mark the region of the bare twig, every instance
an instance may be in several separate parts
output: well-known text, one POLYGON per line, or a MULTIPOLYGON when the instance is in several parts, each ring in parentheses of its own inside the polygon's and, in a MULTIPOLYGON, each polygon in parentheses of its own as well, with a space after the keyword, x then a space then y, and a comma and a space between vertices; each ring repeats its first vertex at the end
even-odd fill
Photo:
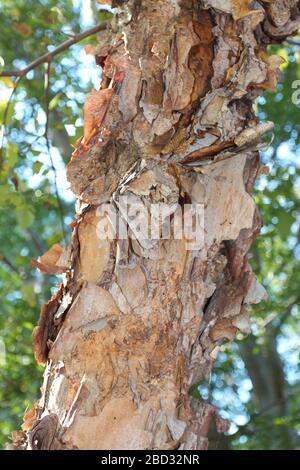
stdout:
POLYGON ((46 65, 45 78, 45 105, 46 121, 44 135, 46 142, 47 151, 49 156, 51 167, 54 177, 54 184, 59 213, 64 242, 67 246, 66 235, 64 225, 63 207, 62 202, 60 198, 57 183, 57 173, 51 153, 51 148, 48 134, 49 126, 49 104, 50 100, 49 98, 50 78, 50 74, 51 60, 49 60, 46 65))
POLYGON ((10 261, 6 256, 1 253, 0 254, 0 259, 10 270, 11 271, 18 275, 20 275, 19 271, 18 270, 10 261))
POLYGON ((237 431, 229 436, 228 436, 230 440, 235 439, 240 435, 244 435, 249 436, 255 435, 256 433, 255 429, 249 429, 250 424, 255 426, 255 420, 260 417, 271 411, 277 407, 285 403, 285 401, 274 402, 268 405, 259 411, 255 412, 252 415, 251 414, 247 423, 243 425, 239 425, 237 431))
POLYGON ((292 311, 293 306, 298 304, 300 300, 300 295, 296 295, 298 296, 294 297, 285 310, 268 325, 273 327, 272 334, 275 338, 277 336, 286 320, 290 315, 292 311))
POLYGON ((0 77, 22 77, 35 68, 44 63, 48 63, 52 61, 55 56, 64 51, 73 45, 90 36, 102 30, 106 29, 107 25, 107 22, 104 22, 93 27, 86 31, 73 36, 62 44, 52 51, 47 53, 36 59, 23 69, 19 70, 4 71, 0 73, 0 77))
POLYGON ((300 41, 295 40, 291 39, 288 39, 285 41, 289 44, 293 45, 298 46, 300 47, 300 41))
POLYGON ((38 256, 39 256, 46 251, 47 247, 47 246, 42 238, 40 238, 40 236, 30 228, 26 228, 26 233, 28 237, 32 243, 33 246, 32 247, 38 258, 38 256))

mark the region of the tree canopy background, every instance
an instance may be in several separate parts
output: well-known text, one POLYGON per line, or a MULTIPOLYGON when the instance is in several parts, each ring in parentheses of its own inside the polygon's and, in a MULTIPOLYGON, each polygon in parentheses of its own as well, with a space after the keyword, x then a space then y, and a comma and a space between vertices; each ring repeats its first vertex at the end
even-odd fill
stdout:
MULTIPOLYGON (((49 97, 45 92, 45 66, 41 65, 22 78, 17 87, 14 78, 0 77, 0 124, 6 128, 1 151, 2 167, 0 179, 0 291, 1 301, 0 324, 0 449, 5 446, 12 431, 20 428, 24 411, 34 404, 43 370, 35 364, 31 344, 31 333, 39 315, 40 305, 48 300, 60 281, 58 276, 43 276, 29 265, 55 243, 65 244, 71 235, 68 225, 72 220, 74 200, 64 174, 64 167, 71 155, 73 145, 82 134, 84 98, 88 90, 99 84, 100 70, 95 67, 93 57, 85 54, 84 46, 96 42, 93 35, 54 58, 50 68, 49 97), (49 104, 48 128, 49 149, 45 135, 47 100, 49 104)), ((300 375, 299 364, 300 342, 300 269, 300 158, 300 104, 292 103, 293 83, 300 78, 300 48, 295 37, 294 44, 287 43, 271 51, 280 54, 286 61, 282 66, 282 80, 276 92, 266 94, 257 101, 257 112, 261 121, 275 121, 274 140, 262 156, 263 163, 270 168, 269 175, 263 175, 257 180, 255 197, 264 221, 262 232, 252 251, 252 265, 269 296, 268 300, 254 308, 252 314, 252 334, 246 339, 239 335, 234 343, 224 345, 211 378, 190 392, 215 404, 232 423, 228 436, 220 437, 211 429, 211 448, 252 449, 283 449, 300 447, 300 375)), ((67 38, 104 20, 110 15, 92 0, 42 0, 2 0, 0 7, 0 68, 19 69, 66 40, 67 38)))

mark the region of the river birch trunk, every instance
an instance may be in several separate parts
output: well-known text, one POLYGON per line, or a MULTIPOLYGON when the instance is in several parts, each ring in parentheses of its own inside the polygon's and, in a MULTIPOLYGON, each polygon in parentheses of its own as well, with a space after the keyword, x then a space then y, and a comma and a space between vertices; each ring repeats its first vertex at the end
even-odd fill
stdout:
POLYGON ((77 198, 76 214, 70 247, 62 254, 57 246, 42 257, 40 263, 47 272, 64 272, 63 283, 53 298, 42 307, 40 320, 34 331, 34 348, 37 361, 46 365, 41 397, 34 409, 24 416, 23 432, 15 440, 30 449, 207 449, 208 431, 213 419, 220 433, 228 428, 212 406, 190 397, 191 387, 209 376, 223 341, 234 339, 238 330, 246 334, 249 330, 248 305, 261 300, 265 295, 250 268, 247 254, 262 225, 251 194, 256 177, 265 172, 258 159, 262 135, 272 130, 272 123, 259 123, 254 112, 255 99, 266 89, 274 89, 282 58, 266 54, 268 44, 281 42, 300 27, 300 2, 293 0, 256 1, 244 0, 125 0, 113 2, 115 17, 105 32, 100 33, 95 58, 102 71, 101 91, 91 91, 86 100, 84 135, 73 154, 67 169, 68 180, 77 198), (196 206, 201 209, 197 221, 204 222, 199 244, 193 244, 186 231, 181 238, 174 235, 178 222, 173 211, 196 206), (171 237, 162 239, 147 237, 147 224, 157 203, 170 208, 171 217, 165 212, 161 218, 164 225, 171 219, 171 237), (114 213, 128 230, 129 237, 106 239, 100 235, 112 222, 114 213), (139 211, 126 215, 124 200, 139 211))

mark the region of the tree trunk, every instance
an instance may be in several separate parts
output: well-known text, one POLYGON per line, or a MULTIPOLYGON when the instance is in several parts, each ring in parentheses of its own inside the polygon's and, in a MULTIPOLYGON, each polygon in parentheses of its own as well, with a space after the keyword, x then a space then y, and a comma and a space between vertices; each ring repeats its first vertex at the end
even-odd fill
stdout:
MULTIPOLYGON (((284 372, 284 368, 279 354, 277 350, 277 339, 272 330, 267 327, 264 342, 260 347, 259 352, 254 352, 256 344, 255 340, 252 335, 240 344, 239 348, 241 356, 244 362, 253 386, 254 397, 257 403, 258 412, 258 416, 262 415, 273 422, 274 418, 284 418, 287 413, 287 402, 288 400, 286 386, 287 386, 284 372)), ((275 427, 273 436, 276 443, 276 449, 295 449, 295 434, 289 425, 283 422, 280 426, 275 427)), ((253 427, 255 428, 255 422, 253 427)))
MULTIPOLYGON (((224 339, 233 340, 237 330, 249 331, 247 304, 259 301, 264 294, 248 264, 247 252, 260 227, 260 220, 251 195, 253 183, 261 171, 258 151, 261 135, 273 128, 270 123, 258 124, 253 109, 254 100, 263 90, 275 87, 280 58, 266 55, 266 46, 271 42, 279 42, 299 28, 299 2, 294 0, 255 1, 215 0, 125 0, 112 2, 118 10, 110 28, 100 36, 95 60, 103 69, 101 90, 91 92, 86 99, 84 136, 74 153, 67 169, 68 179, 78 201, 70 249, 59 258, 60 269, 65 271, 64 280, 56 295, 42 308, 39 323, 34 332, 34 348, 38 363, 46 363, 42 396, 34 410, 25 415, 26 447, 32 449, 207 449, 207 435, 211 421, 216 420, 218 431, 223 432, 228 425, 218 417, 213 407, 190 398, 190 387, 209 374, 224 339), (162 230, 167 231, 169 221, 171 236, 148 236, 147 222, 155 219, 158 203, 165 210, 161 216, 162 230), (129 236, 104 239, 103 232, 114 226, 114 216, 129 236), (188 231, 187 226, 194 210, 196 214, 188 231)), ((44 269, 54 269, 47 255, 44 259, 44 269)))

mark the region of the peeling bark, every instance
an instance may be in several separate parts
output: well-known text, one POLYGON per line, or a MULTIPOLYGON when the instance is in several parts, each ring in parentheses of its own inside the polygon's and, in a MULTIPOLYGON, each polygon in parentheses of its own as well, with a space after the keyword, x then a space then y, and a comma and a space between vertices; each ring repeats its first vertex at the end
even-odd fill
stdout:
MULTIPOLYGON (((34 348, 38 362, 46 364, 41 397, 32 429, 27 431, 29 448, 94 449, 207 449, 209 425, 215 419, 218 431, 225 432, 226 426, 212 406, 190 399, 189 388, 210 373, 223 340, 233 340, 237 331, 249 332, 248 305, 264 297, 248 264, 247 253, 260 228, 260 219, 251 195, 253 183, 260 171, 259 151, 262 136, 273 125, 258 123, 253 110, 254 100, 266 89, 274 87, 280 61, 267 55, 266 46, 296 31, 300 23, 300 2, 292 0, 259 1, 209 0, 130 0, 114 3, 117 12, 110 29, 100 34, 96 60, 103 70, 101 90, 90 94, 86 101, 84 136, 78 144, 67 169, 67 176, 78 201, 69 259, 61 289, 42 309, 39 324, 34 333, 34 348), (122 199, 125 195, 130 202, 138 203, 150 214, 151 204, 164 203, 176 207, 193 203, 205 206, 204 244, 191 251, 187 239, 146 240, 129 225, 129 240, 100 240, 97 230, 108 216, 98 210, 107 206, 122 216, 122 199)), ((57 269, 56 257, 48 269, 57 269)))

